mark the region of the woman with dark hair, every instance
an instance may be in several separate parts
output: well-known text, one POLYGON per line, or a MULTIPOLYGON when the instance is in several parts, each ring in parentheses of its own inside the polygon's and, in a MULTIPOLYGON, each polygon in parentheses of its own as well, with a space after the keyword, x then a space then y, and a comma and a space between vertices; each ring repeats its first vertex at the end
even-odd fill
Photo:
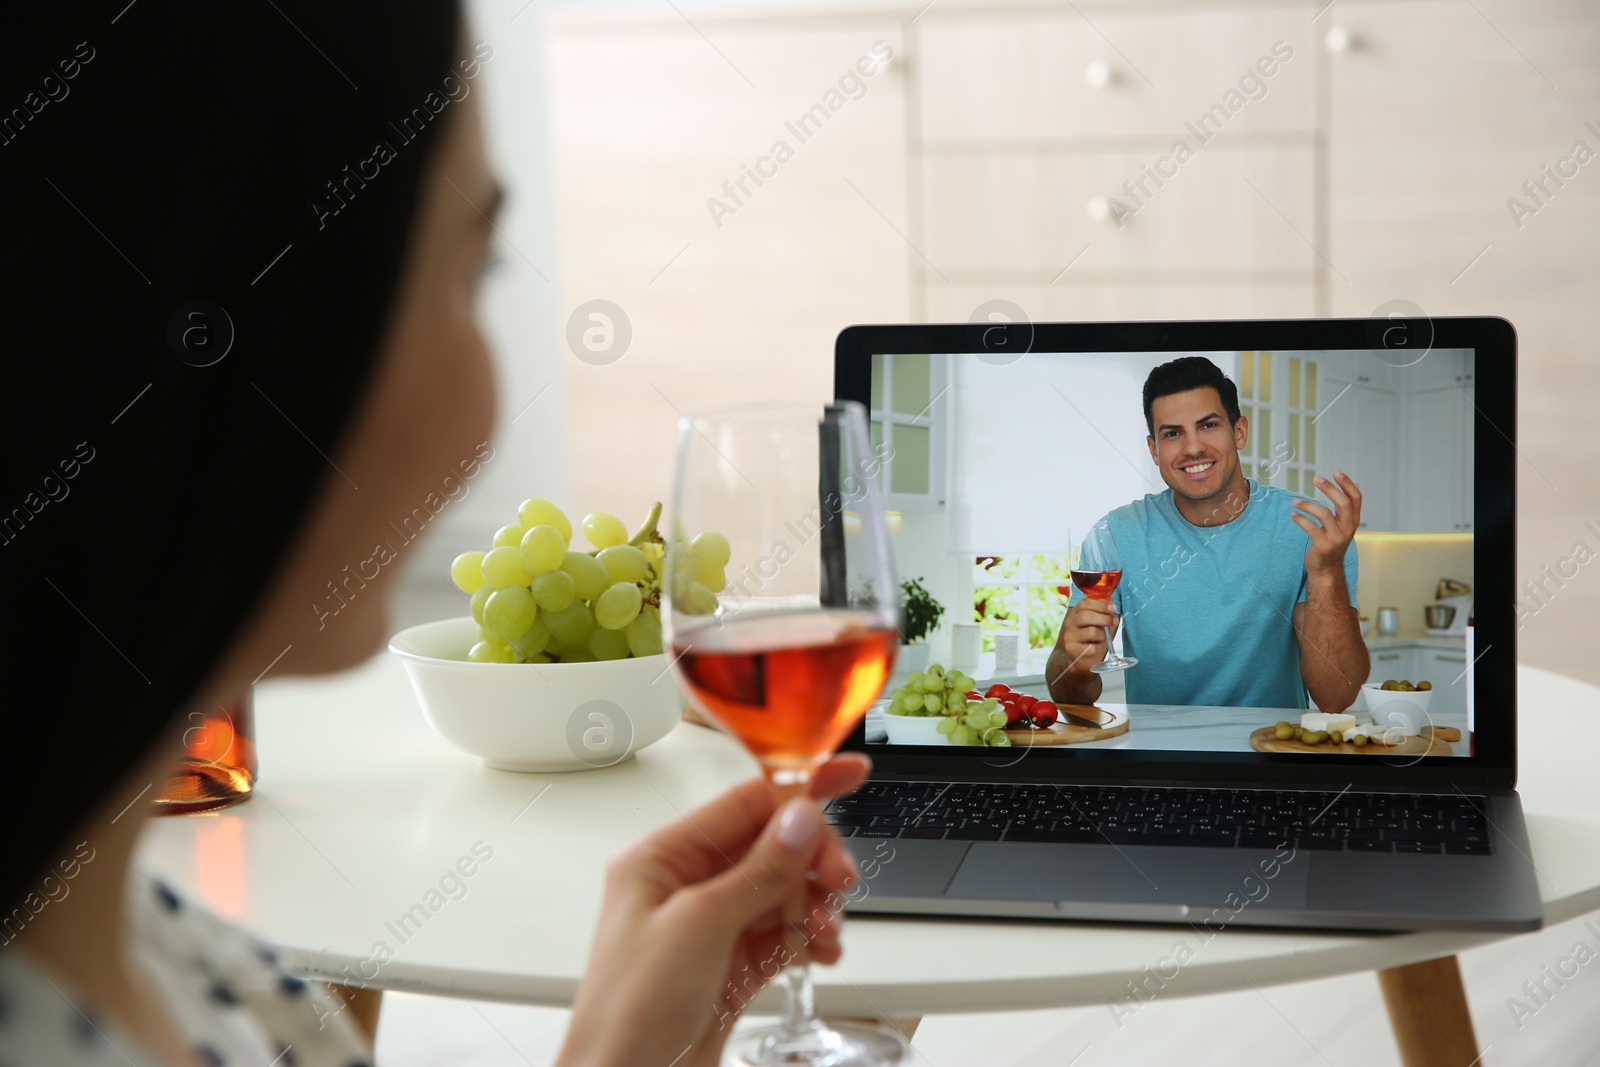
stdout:
MULTIPOLYGON (((11 612, 0 737, 0 903, 0 1064, 361 1064, 371 1050, 323 989, 280 971, 271 950, 132 868, 150 797, 177 761, 187 712, 224 702, 261 675, 339 671, 372 655, 384 637, 388 567, 326 628, 316 622, 327 582, 386 538, 385 518, 406 510, 489 436, 495 396, 488 353, 472 309, 499 193, 485 161, 473 79, 486 54, 462 40, 455 4, 419 1, 292 12, 282 6, 112 3, 38 6, 14 12, 0 51, 0 185, 7 211, 4 497, 0 497, 0 600, 11 612)), ((752 984, 741 968, 781 944, 780 901, 805 883, 817 908, 854 881, 853 861, 812 804, 796 801, 776 813, 764 784, 751 780, 631 848, 608 868, 605 909, 561 1063, 711 1065, 752 984)), ((817 797, 853 789, 865 777, 865 759, 841 756, 818 775, 817 797)), ((810 959, 836 961, 840 920, 808 932, 810 959)))

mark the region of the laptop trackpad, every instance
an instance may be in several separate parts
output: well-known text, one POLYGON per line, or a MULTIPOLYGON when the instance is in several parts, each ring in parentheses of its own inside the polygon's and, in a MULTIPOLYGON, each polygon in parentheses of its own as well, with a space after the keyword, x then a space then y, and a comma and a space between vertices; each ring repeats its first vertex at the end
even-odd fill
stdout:
POLYGON ((1306 855, 1251 849, 1207 849, 1161 846, 1067 846, 1044 844, 974 842, 946 890, 947 896, 969 899, 1022 900, 1054 900, 1070 906, 1070 902, 1191 905, 1195 907, 1238 906, 1240 901, 1290 908, 1305 906, 1309 865, 1306 855))

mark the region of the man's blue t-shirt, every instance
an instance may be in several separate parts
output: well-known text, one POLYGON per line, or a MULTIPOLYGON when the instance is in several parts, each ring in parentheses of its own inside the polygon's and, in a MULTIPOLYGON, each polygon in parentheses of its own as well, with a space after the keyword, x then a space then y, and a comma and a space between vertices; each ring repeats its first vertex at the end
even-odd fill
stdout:
MULTIPOLYGON (((1311 538, 1291 519, 1297 494, 1248 479, 1246 508, 1231 522, 1211 527, 1194 526, 1179 514, 1171 488, 1116 509, 1107 516, 1124 574, 1112 599, 1121 615, 1124 653, 1140 661, 1124 673, 1129 703, 1307 708, 1298 641, 1292 623, 1293 607, 1307 598, 1304 559, 1311 538)), ((1345 574, 1351 606, 1356 605, 1357 551, 1353 542, 1345 555, 1345 574)), ((1075 586, 1069 603, 1084 599, 1075 586)))

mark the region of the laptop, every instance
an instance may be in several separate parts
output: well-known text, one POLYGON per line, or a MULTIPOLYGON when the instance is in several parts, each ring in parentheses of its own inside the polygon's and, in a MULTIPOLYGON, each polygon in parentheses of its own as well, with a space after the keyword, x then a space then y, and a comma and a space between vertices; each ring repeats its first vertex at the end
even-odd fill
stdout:
POLYGON ((836 339, 835 396, 866 406, 901 580, 913 580, 943 612, 929 637, 906 645, 880 699, 844 747, 871 754, 875 771, 860 792, 829 804, 826 817, 847 839, 864 875, 848 907, 861 913, 1385 930, 1533 930, 1543 913, 1516 784, 1515 329, 1499 318, 852 325, 836 339), (994 695, 1007 726, 936 731, 904 707, 939 669, 972 678, 969 701, 994 695), (1109 529, 1116 559, 1094 559, 1090 542, 1109 529), (1137 662, 1120 669, 1093 669, 1120 656, 1137 662), (1122 573, 1107 596, 1104 574, 1122 573))

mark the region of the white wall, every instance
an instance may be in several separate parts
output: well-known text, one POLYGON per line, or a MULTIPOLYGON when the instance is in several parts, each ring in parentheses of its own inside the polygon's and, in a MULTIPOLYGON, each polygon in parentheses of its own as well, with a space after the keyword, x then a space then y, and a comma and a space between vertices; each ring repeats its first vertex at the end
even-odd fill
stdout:
POLYGON ((1112 509, 1163 486, 1148 453, 1141 397, 1144 380, 1152 368, 1183 353, 1148 355, 1030 353, 1014 364, 1000 367, 972 358, 957 361, 952 410, 956 442, 950 494, 952 544, 970 553, 1062 552, 1081 539, 1091 524, 1112 509))
POLYGON ((496 454, 464 498, 442 512, 406 563, 405 582, 420 587, 447 584, 447 564, 459 551, 487 547, 495 529, 514 519, 517 506, 528 496, 545 496, 565 505, 571 499, 562 332, 557 299, 555 229, 550 182, 543 44, 537 6, 511 22, 520 6, 474 0, 468 6, 468 41, 486 41, 495 51, 477 80, 491 163, 507 194, 493 253, 497 264, 483 282, 480 315, 495 356, 499 400, 494 442, 496 454))

